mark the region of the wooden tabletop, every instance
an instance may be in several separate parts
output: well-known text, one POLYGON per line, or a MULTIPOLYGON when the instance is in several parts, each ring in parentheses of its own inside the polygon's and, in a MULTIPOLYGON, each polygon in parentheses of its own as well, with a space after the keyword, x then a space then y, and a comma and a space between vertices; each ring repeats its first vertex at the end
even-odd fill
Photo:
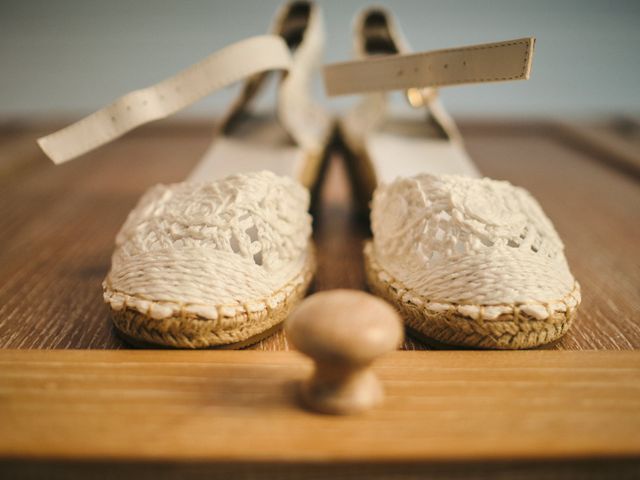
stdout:
MULTIPOLYGON (((154 183, 180 181, 194 165, 211 141, 212 122, 166 123, 146 127, 81 159, 56 167, 48 161, 34 143, 38 135, 53 130, 56 125, 36 126, 7 121, 0 126, 0 348, 62 348, 119 349, 128 347, 113 333, 107 308, 101 300, 101 282, 108 270, 115 234, 140 195, 154 183)), ((572 272, 582 285, 583 301, 577 322, 560 342, 546 348, 574 350, 594 349, 623 350, 640 348, 640 126, 632 120, 619 119, 600 123, 516 122, 463 122, 461 126, 469 152, 484 174, 497 179, 505 179, 529 189, 542 205, 563 238, 572 272)), ((315 220, 314 233, 319 255, 319 267, 313 290, 341 287, 364 289, 362 242, 370 235, 365 221, 354 214, 341 158, 333 157, 322 192, 322 202, 315 220)), ((281 332, 252 347, 263 350, 287 350, 289 345, 281 332)), ((430 347, 410 338, 405 342, 405 349, 425 349, 430 347)))
MULTIPOLYGON (((290 349, 282 332, 245 351, 133 351, 114 334, 100 288, 109 266, 115 234, 143 191, 155 183, 180 181, 209 146, 212 123, 164 123, 144 128, 77 161, 55 168, 36 147, 34 139, 60 125, 38 126, 8 122, 0 125, 0 478, 298 478, 461 478, 471 473, 477 478, 639 478, 640 466, 640 351, 640 297, 640 127, 636 121, 620 119, 589 124, 548 122, 463 122, 462 129, 471 155, 486 176, 509 180, 530 190, 540 202, 564 240, 571 269, 582 285, 583 302, 578 320, 566 336, 546 351, 486 352, 456 351, 392 353, 374 366, 387 391, 387 403, 362 417, 342 418, 314 414, 301 408, 296 397, 297 382, 311 373, 311 363, 295 352, 264 351, 290 349)), ((331 162, 313 229, 320 262, 313 290, 341 287, 364 289, 362 243, 369 235, 366 221, 354 214, 341 158, 334 156, 331 162)), ((403 347, 410 351, 430 348, 409 337, 403 347)))

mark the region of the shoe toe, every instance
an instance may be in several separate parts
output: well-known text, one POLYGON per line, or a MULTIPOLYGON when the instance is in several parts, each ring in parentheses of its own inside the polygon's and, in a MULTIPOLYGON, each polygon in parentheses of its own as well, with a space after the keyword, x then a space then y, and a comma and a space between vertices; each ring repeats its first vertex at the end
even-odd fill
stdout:
POLYGON ((432 302, 460 305, 464 308, 483 307, 487 316, 500 315, 500 306, 514 307, 537 319, 543 319, 558 311, 575 308, 579 302, 579 287, 570 272, 564 254, 564 247, 552 224, 533 197, 529 193, 506 182, 449 175, 420 175, 381 186, 375 194, 372 208, 373 250, 378 262, 392 275, 413 292, 432 302))
POLYGON ((259 172, 231 176, 218 181, 155 186, 146 193, 131 213, 118 235, 111 269, 104 283, 105 299, 115 311, 128 307, 157 319, 187 313, 210 319, 216 319, 222 309, 262 307, 277 296, 280 290, 304 270, 312 254, 310 247, 311 219, 307 212, 309 197, 308 191, 294 181, 268 172, 259 172))

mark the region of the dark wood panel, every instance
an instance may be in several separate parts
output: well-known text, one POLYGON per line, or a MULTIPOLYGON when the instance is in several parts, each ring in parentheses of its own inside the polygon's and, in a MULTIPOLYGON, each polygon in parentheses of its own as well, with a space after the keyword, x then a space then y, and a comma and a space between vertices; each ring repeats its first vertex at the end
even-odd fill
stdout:
POLYGON ((17 460, 0 462, 0 474, 6 478, 25 480, 33 479, 62 480, 78 479, 107 480, 117 479, 154 480, 226 480, 231 478, 271 480, 294 479, 319 480, 355 480, 359 479, 376 480, 400 479, 405 480, 457 480, 468 478, 479 480, 511 479, 524 480, 552 479, 557 480, 637 480, 640 467, 640 460, 632 458, 624 459, 582 459, 541 461, 517 460, 506 462, 422 462, 378 463, 374 462, 321 464, 310 462, 299 463, 229 462, 114 462, 32 461, 17 460))
MULTIPOLYGON (((58 167, 51 165, 33 143, 43 129, 5 123, 0 135, 0 348, 126 348, 112 331, 106 307, 102 304, 100 284, 108 268, 115 234, 141 193, 154 183, 180 181, 208 146, 212 125, 203 123, 168 124, 146 127, 78 161, 58 167)), ((571 267, 583 288, 583 305, 580 317, 568 335, 550 349, 634 349, 640 347, 640 193, 638 177, 603 155, 604 143, 592 150, 550 123, 527 124, 476 122, 462 124, 469 152, 485 174, 524 186, 536 196, 555 224, 565 242, 571 267)), ((320 290, 339 287, 364 289, 361 244, 369 234, 366 223, 355 215, 350 205, 350 196, 340 158, 333 158, 323 190, 323 200, 315 222, 315 237, 319 254, 319 270, 313 289, 320 290)), ((265 350, 280 350, 289 348, 282 332, 253 347, 265 350)), ((408 338, 405 349, 428 348, 421 343, 408 338)), ((628 147, 620 147, 613 155, 631 151, 628 147)))

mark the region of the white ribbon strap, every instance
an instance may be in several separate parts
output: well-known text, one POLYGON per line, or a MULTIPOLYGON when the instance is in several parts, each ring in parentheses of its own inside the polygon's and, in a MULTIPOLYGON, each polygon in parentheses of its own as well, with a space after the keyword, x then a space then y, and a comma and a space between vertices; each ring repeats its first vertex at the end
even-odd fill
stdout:
POLYGON ((167 117, 192 104, 216 90, 258 73, 270 70, 289 70, 291 58, 289 49, 283 39, 276 35, 263 35, 250 38, 233 44, 218 51, 174 76, 150 87, 128 93, 108 106, 52 134, 38 139, 38 143, 44 152, 57 164, 73 159, 113 140, 133 129, 146 123, 167 117))
POLYGON ((532 57, 535 40, 531 38, 522 38, 509 41, 410 54, 391 55, 329 65, 324 68, 324 80, 328 95, 339 95, 376 92, 424 87, 436 87, 469 83, 492 82, 529 79, 532 57))

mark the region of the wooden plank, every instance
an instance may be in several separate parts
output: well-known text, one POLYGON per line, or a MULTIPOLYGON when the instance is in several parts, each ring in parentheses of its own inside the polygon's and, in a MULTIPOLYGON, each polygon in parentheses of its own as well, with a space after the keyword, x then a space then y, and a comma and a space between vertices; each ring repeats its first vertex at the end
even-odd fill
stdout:
POLYGON ((565 122, 558 122, 554 124, 555 133, 564 137, 564 140, 573 144, 575 148, 584 150, 590 154, 631 175, 640 178, 640 124, 632 119, 622 118, 606 122, 580 124, 565 122))
POLYGON ((362 416, 338 417, 310 413, 297 406, 296 383, 310 374, 310 364, 295 352, 159 351, 52 351, 0 350, 0 455, 1 459, 124 461, 176 461, 296 463, 457 461, 544 460, 567 458, 624 458, 640 456, 640 352, 561 352, 545 351, 499 352, 397 352, 382 359, 375 367, 387 390, 387 402, 381 407, 362 416))
MULTIPOLYGON (((101 282, 108 270, 115 234, 142 192, 155 183, 181 180, 202 154, 210 141, 211 124, 198 123, 149 126, 70 164, 54 168, 38 150, 31 150, 25 139, 34 138, 42 128, 30 130, 25 126, 4 132, 0 144, 0 156, 14 166, 15 151, 28 156, 30 166, 0 177, 0 348, 122 348, 126 346, 113 334, 107 310, 101 302, 101 282)), ((571 268, 583 287, 583 306, 580 317, 567 336, 551 348, 575 350, 588 349, 634 349, 640 347, 640 267, 640 208, 640 190, 637 179, 602 161, 595 161, 586 148, 578 148, 544 122, 532 124, 478 122, 462 124, 469 152, 485 174, 521 185, 533 192, 556 225, 566 245, 571 268)), ((319 268, 314 288, 318 290, 341 287, 364 289, 361 245, 370 234, 366 222, 353 214, 346 177, 339 158, 335 157, 324 187, 324 197, 313 228, 319 255, 319 268)), ((262 350, 287 350, 289 344, 280 332, 253 347, 262 350)), ((430 348, 421 343, 408 338, 405 349, 430 348)))

